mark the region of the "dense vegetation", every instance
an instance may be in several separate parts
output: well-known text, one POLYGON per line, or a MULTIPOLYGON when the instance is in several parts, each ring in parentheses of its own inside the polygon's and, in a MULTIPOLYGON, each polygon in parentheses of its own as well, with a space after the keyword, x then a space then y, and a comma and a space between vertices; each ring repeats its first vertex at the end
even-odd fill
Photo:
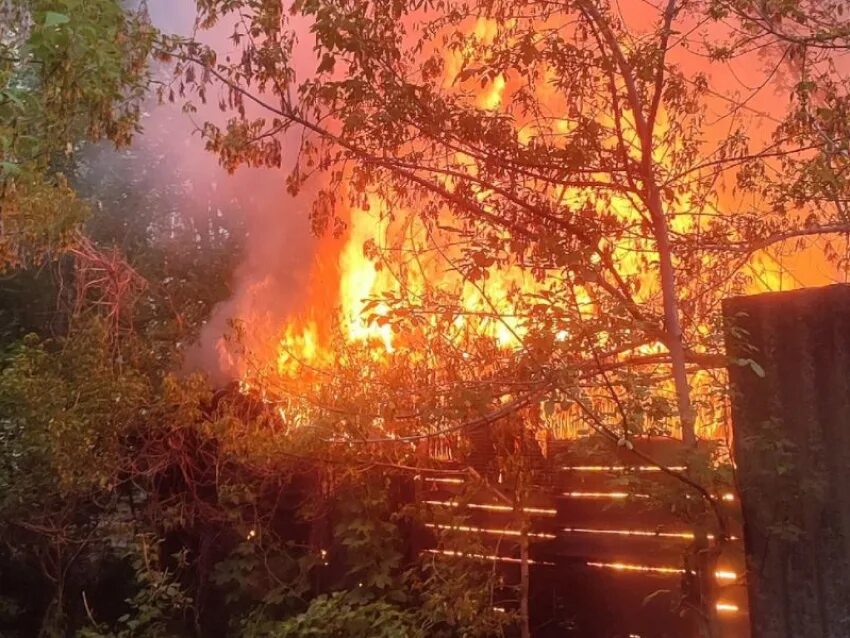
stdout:
MULTIPOLYGON (((602 418, 587 409, 592 428, 628 447, 643 414, 670 419, 689 442, 696 440, 688 366, 717 364, 718 330, 711 308, 721 291, 742 290, 740 257, 798 238, 847 232, 847 90, 832 62, 848 47, 841 2, 682 2, 703 21, 737 21, 739 37, 709 51, 713 61, 728 61, 755 42, 770 40, 769 57, 795 59, 802 73, 789 92, 788 112, 764 145, 753 151, 746 136, 746 98, 736 103, 733 128, 708 154, 695 140, 703 129, 706 86, 663 60, 681 7, 670 1, 644 46, 633 46, 626 60, 616 42, 628 38, 603 1, 581 0, 557 5, 582 26, 564 37, 559 24, 539 40, 539 23, 559 19, 549 2, 294 2, 293 11, 312 25, 319 68, 299 84, 290 57, 297 42, 278 0, 198 0, 201 26, 240 15, 246 52, 241 60, 219 59, 208 47, 159 33, 139 11, 116 0, 0 0, 0 604, 1 636, 299 636, 380 637, 528 635, 527 610, 514 614, 493 608, 497 579, 486 563, 462 560, 446 563, 416 552, 409 530, 428 515, 407 493, 418 452, 409 443, 436 422, 458 432, 471 424, 491 429, 517 512, 535 475, 517 452, 517 414, 542 402, 547 413, 571 402, 584 407, 586 378, 613 395, 619 413, 602 418), (361 381, 373 362, 365 351, 340 357, 332 380, 296 406, 312 427, 294 429, 259 397, 212 385, 204 375, 185 373, 185 355, 216 304, 228 298, 247 235, 235 201, 223 212, 190 195, 179 164, 157 171, 155 157, 169 158, 167 140, 139 146, 144 111, 164 100, 203 100, 212 86, 225 87, 226 125, 201 124, 208 147, 229 170, 243 165, 279 167, 288 131, 308 131, 288 187, 298 193, 318 167, 331 176, 314 200, 317 232, 342 228, 340 206, 363 211, 378 192, 389 210, 411 210, 417 224, 460 245, 452 268, 466 281, 483 282, 492 266, 521 264, 536 278, 557 283, 516 302, 526 316, 524 347, 505 353, 483 338, 454 349, 442 341, 463 311, 447 291, 436 289, 416 301, 402 295, 381 300, 392 311, 380 319, 415 345, 396 351, 393 368, 361 381), (515 120, 478 105, 467 89, 513 73, 530 81, 515 97, 519 119, 544 112, 531 87, 544 67, 558 72, 553 86, 566 92, 575 126, 561 145, 544 124, 536 141, 520 143, 515 120), (709 212, 715 187, 723 178, 764 205, 710 224, 703 233, 672 232, 666 223, 684 197, 709 212), (663 381, 631 362, 605 369, 596 350, 602 332, 612 350, 662 343, 663 381), (454 51, 477 50, 450 91, 440 83, 437 32, 454 51), (469 17, 499 17, 512 26, 485 42, 461 35, 469 17), (636 253, 651 245, 657 255, 622 273, 615 244, 636 236, 636 253), (611 191, 623 192, 638 212, 636 221, 588 213, 612 201, 611 191), (553 192, 586 187, 567 217, 560 217, 553 192), (578 306, 576 287, 592 291, 604 311, 588 318, 578 306), (396 428, 387 447, 362 424, 378 419, 396 428), (645 271, 661 282, 649 299, 637 295, 645 271), (436 372, 414 355, 423 350, 445 355, 436 372), (334 437, 355 435, 371 447, 329 444, 334 437), (446 159, 450 146, 479 163, 446 159), (655 390, 672 379, 675 393, 660 398, 655 390), (621 108, 632 113, 630 131, 621 131, 621 108), (413 39, 403 28, 426 13, 413 39), (665 164, 653 160, 657 146, 670 152, 665 164), (707 253, 720 268, 696 268, 707 253), (252 90, 277 99, 269 109, 252 90), (414 418, 394 421, 414 402, 414 418), (512 16, 513 4, 528 8, 528 15, 512 16), (447 208, 457 225, 443 224, 447 208)), ((702 495, 725 475, 694 447, 681 486, 702 495)), ((703 528, 714 512, 708 498, 690 501, 703 528)))
POLYGON ((0 240, 0 509, 0 633, 4 636, 395 636, 478 635, 497 631, 505 619, 495 618, 489 603, 488 574, 462 568, 438 573, 412 555, 401 532, 410 514, 392 508, 393 472, 364 473, 363 462, 340 457, 328 468, 292 454, 293 446, 310 449, 310 443, 283 442, 263 406, 226 389, 218 392, 203 376, 183 374, 183 356, 216 303, 226 299, 245 237, 236 201, 224 211, 199 198, 178 164, 163 170, 155 158, 167 157, 169 140, 158 130, 147 130, 145 145, 134 145, 144 110, 156 108, 152 51, 170 46, 140 13, 127 11, 118 1, 52 1, 0 3, 1 23, 12 28, 0 43, 0 208, 3 224, 0 240))

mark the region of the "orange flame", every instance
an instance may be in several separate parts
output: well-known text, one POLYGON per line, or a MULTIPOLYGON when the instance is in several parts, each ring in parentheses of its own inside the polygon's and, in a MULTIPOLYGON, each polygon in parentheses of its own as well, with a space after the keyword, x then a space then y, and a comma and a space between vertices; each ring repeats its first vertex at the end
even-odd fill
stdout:
MULTIPOLYGON (((517 262, 494 263, 483 257, 480 265, 481 276, 474 281, 460 274, 455 255, 443 237, 429 236, 413 210, 394 210, 376 193, 370 193, 360 209, 350 209, 345 242, 327 241, 323 257, 335 265, 314 281, 314 298, 307 301, 310 311, 304 315, 286 318, 277 338, 274 370, 283 380, 295 380, 333 366, 339 360, 330 339, 335 327, 343 342, 367 348, 376 362, 390 357, 400 343, 393 322, 392 299, 421 300, 435 290, 453 299, 451 333, 444 338, 457 341, 471 333, 491 339, 500 348, 518 348, 526 336, 520 304, 546 288, 546 276, 533 276, 517 262)), ((449 49, 443 54, 444 72, 442 87, 446 92, 468 90, 473 86, 462 73, 477 56, 475 42, 491 44, 505 25, 481 17, 469 26, 474 38, 462 49, 449 49)), ((621 277, 638 279, 641 301, 657 297, 657 283, 647 264, 652 262, 653 245, 647 238, 619 239, 612 249, 621 277)), ((548 194, 562 206, 592 207, 588 214, 613 215, 636 226, 644 222, 628 197, 616 194, 595 198, 578 188, 565 188, 548 194)), ((544 74, 536 88, 540 100, 556 115, 549 124, 518 122, 519 141, 529 144, 536 135, 568 132, 576 125, 568 116, 564 100, 544 74)), ((474 105, 481 110, 502 112, 509 108, 516 88, 512 79, 500 74, 476 90, 474 105)), ((682 194, 670 212, 674 232, 685 233, 701 228, 705 220, 692 214, 690 197, 682 194)), ((769 257, 761 254, 749 266, 757 275, 755 285, 769 290, 783 286, 781 271, 769 257)), ((575 288, 582 314, 598 312, 594 299, 586 289, 575 288)), ((474 158, 457 153, 452 160, 472 177, 480 170, 474 158)), ((636 347, 631 354, 648 355, 664 352, 664 346, 659 342, 636 347)), ((491 194, 482 188, 474 194, 486 209, 491 194)), ((669 151, 659 144, 654 159, 663 165, 669 151)), ((692 380, 695 387, 709 384, 711 380, 697 373, 692 380)), ((635 135, 625 113, 622 128, 626 137, 635 135)), ((669 125, 662 105, 657 118, 659 128, 669 125)), ((450 192, 456 185, 449 175, 442 182, 450 192)), ((704 427, 718 416, 713 413, 702 419, 704 427)), ((564 340, 570 336, 562 329, 555 337, 564 340)), ((604 332, 597 337, 602 347, 606 339, 604 332)), ((699 325, 700 332, 708 333, 708 325, 699 325)))

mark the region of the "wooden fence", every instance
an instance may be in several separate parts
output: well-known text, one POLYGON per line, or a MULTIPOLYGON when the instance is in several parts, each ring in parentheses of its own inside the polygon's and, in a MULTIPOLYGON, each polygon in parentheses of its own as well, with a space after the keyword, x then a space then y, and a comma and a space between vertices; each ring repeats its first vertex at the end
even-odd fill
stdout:
MULTIPOLYGON (((537 482, 522 505, 528 523, 531 624, 535 638, 576 636, 583 638, 681 638, 698 635, 694 614, 682 614, 682 609, 697 605, 708 584, 716 604, 716 619, 722 638, 744 638, 749 635, 741 533, 736 521, 737 500, 731 493, 713 495, 729 515, 731 539, 724 544, 713 574, 705 574, 692 549, 700 540, 702 526, 687 523, 690 500, 700 496, 683 489, 679 480, 650 465, 625 448, 602 442, 590 447, 587 439, 555 442, 543 467, 536 468, 537 482)), ((457 474, 424 473, 417 478, 417 499, 434 513, 420 540, 421 551, 434 554, 436 560, 458 560, 458 553, 442 542, 453 535, 473 537, 481 547, 466 558, 494 563, 505 583, 503 598, 493 604, 508 611, 518 605, 514 586, 519 582, 521 525, 515 506, 496 496, 499 478, 489 489, 457 467, 457 474)), ((679 441, 658 438, 641 440, 636 445, 656 459, 675 468, 682 451, 679 441)), ((704 552, 720 548, 714 536, 705 538, 704 552)), ((504 494, 512 493, 512 486, 504 486, 504 494)))

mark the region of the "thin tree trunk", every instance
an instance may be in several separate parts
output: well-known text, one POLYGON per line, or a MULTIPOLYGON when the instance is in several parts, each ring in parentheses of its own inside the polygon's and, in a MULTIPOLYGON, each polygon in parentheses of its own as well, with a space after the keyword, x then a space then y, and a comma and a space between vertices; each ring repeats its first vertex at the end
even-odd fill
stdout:
POLYGON ((626 89, 628 105, 634 117, 635 129, 639 137, 641 146, 641 157, 639 175, 644 187, 645 202, 651 219, 656 246, 659 256, 660 280, 663 300, 665 339, 671 358, 672 376, 675 388, 683 441, 688 445, 696 444, 695 423, 685 363, 685 351, 679 311, 679 299, 674 270, 668 224, 660 191, 655 179, 654 162, 652 157, 653 135, 657 112, 662 100, 664 84, 664 68, 666 49, 677 9, 677 0, 668 0, 661 32, 660 54, 652 99, 647 106, 642 99, 635 75, 610 25, 592 0, 583 0, 578 6, 595 26, 609 49, 626 89))
POLYGON ((528 525, 527 517, 522 513, 522 524, 520 542, 520 555, 521 559, 520 566, 520 610, 521 638, 531 638, 529 610, 529 584, 530 580, 529 571, 529 548, 528 525))
POLYGON ((717 599, 717 583, 715 575, 718 561, 721 550, 719 545, 714 545, 709 541, 705 530, 701 528, 698 532, 699 541, 695 549, 696 553, 696 564, 698 572, 699 590, 699 611, 702 618, 702 635, 706 638, 720 638, 719 620, 716 607, 717 599))
MULTIPOLYGON (((658 251, 667 347, 670 353, 672 373, 675 389, 683 442, 687 445, 696 445, 695 421, 686 369, 686 361, 683 332, 680 319, 678 289, 675 279, 675 272, 672 259, 672 249, 669 236, 669 229, 658 189, 654 182, 654 176, 649 175, 647 179, 649 194, 649 205, 654 224, 654 232, 658 251)), ((651 165, 647 169, 652 172, 651 165)))
POLYGON ((517 470, 517 486, 515 502, 516 512, 520 522, 520 626, 521 638, 531 638, 530 625, 529 602, 530 579, 529 568, 529 537, 528 533, 529 519, 525 511, 526 489, 527 454, 525 436, 526 425, 524 420, 520 420, 519 445, 519 456, 517 470))

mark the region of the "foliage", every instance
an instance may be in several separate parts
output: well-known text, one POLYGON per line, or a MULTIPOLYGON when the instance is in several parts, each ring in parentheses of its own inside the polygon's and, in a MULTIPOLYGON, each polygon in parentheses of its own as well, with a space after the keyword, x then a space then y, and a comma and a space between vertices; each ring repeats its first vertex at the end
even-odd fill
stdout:
MULTIPOLYGON (((285 501, 300 496, 301 463, 286 458, 286 448, 242 439, 245 428, 269 424, 268 414, 236 396, 223 401, 201 377, 177 375, 185 348, 195 338, 214 305, 226 296, 244 232, 233 219, 197 200, 186 177, 176 170, 167 178, 149 166, 158 149, 150 144, 118 153, 84 143, 104 139, 125 147, 137 131, 150 75, 148 60, 159 38, 143 15, 111 0, 41 2, 18 0, 1 4, 3 23, 15 26, 0 46, 0 205, 3 215, 0 265, 6 272, 0 365, 0 570, 9 575, 0 587, 3 635, 159 636, 269 633, 300 635, 310 627, 318 635, 373 635, 378 622, 385 635, 425 635, 410 587, 425 597, 424 580, 397 550, 387 552, 387 539, 401 537, 381 479, 365 494, 352 483, 333 496, 338 539, 326 545, 334 560, 333 572, 301 534, 310 512, 285 501), (109 300, 129 306, 119 316, 104 308, 102 291, 82 285, 91 279, 85 270, 93 261, 126 270, 141 282, 130 298, 109 300), (283 494, 287 525, 274 518, 283 494), (27 310, 30 299, 42 298, 38 313, 27 310), (76 239, 82 223, 93 241, 76 239)), ((471 608, 463 623, 476 624, 471 608)), ((447 634, 458 622, 443 621, 447 634)))
POLYGON ((133 474, 146 440, 173 426, 177 432, 198 416, 199 403, 209 397, 209 388, 196 378, 178 381, 171 376, 181 366, 182 350, 196 336, 212 306, 227 296, 230 271, 239 255, 240 229, 208 211, 174 220, 175 202, 186 195, 186 179, 173 171, 170 182, 147 172, 152 150, 120 153, 86 143, 101 140, 125 147, 137 131, 151 75, 148 62, 158 35, 142 13, 126 9, 121 2, 34 2, 14 0, 0 4, 4 33, 0 49, 0 198, 0 267, 4 272, 0 358, 0 525, 4 612, 0 633, 7 635, 65 635, 90 623, 114 635, 174 635, 175 627, 187 627, 184 588, 158 554, 162 532, 160 516, 143 517, 136 507, 152 486, 133 474), (119 333, 89 296, 79 294, 85 263, 78 251, 85 244, 93 257, 108 254, 142 278, 144 294, 120 301, 136 307, 121 318, 119 333), (77 238, 83 221, 100 246, 77 238), (130 550, 148 547, 146 556, 130 550), (114 247, 120 244, 128 262, 114 247))
MULTIPOLYGON (((224 166, 292 166, 287 183, 293 194, 318 181, 311 217, 317 232, 351 230, 378 280, 362 307, 368 329, 346 330, 345 317, 325 335, 327 354, 310 358, 294 339, 284 340, 279 355, 293 365, 281 374, 280 357, 250 377, 279 404, 288 424, 318 424, 352 445, 394 463, 407 463, 411 445, 447 444, 462 459, 475 437, 500 454, 498 477, 519 486, 526 469, 514 464, 526 430, 556 430, 564 413, 588 430, 641 454, 639 434, 680 435, 690 446, 722 419, 723 365, 718 304, 724 296, 775 286, 768 266, 809 244, 823 263, 847 267, 837 243, 850 229, 845 204, 848 198, 846 108, 850 86, 840 70, 848 33, 842 2, 761 2, 727 0, 650 2, 633 11, 608 0, 416 2, 296 1, 287 15, 278 2, 201 0, 201 26, 230 23, 242 55, 229 57, 198 42, 183 42, 176 56, 175 94, 204 99, 213 86, 227 95, 218 104, 230 119, 206 121, 202 134, 224 166), (314 38, 313 58, 308 73, 296 44, 304 23, 314 38), (742 94, 728 76, 756 78, 742 94)), ((710 493, 730 479, 704 445, 687 456, 676 494, 660 496, 690 521, 716 516, 715 538, 726 528, 710 493)), ((760 373, 755 359, 740 362, 760 373)))
MULTIPOLYGON (((110 631, 108 627, 103 627, 103 632, 97 627, 84 627, 78 634, 83 638, 129 638, 141 636, 153 638, 179 635, 179 626, 174 620, 181 612, 189 611, 192 603, 172 574, 160 567, 155 544, 149 536, 138 535, 131 546, 126 550, 126 556, 134 570, 136 591, 134 595, 125 601, 128 605, 128 612, 118 617, 116 623, 116 631, 110 631)), ((117 535, 114 540, 125 541, 127 537, 127 529, 117 535)))
POLYGON ((65 247, 85 216, 87 207, 69 186, 64 168, 80 141, 107 139, 117 144, 126 144, 138 129, 139 105, 149 82, 148 61, 157 34, 140 13, 128 11, 116 0, 11 0, 0 5, 0 21, 9 27, 0 43, 0 208, 4 217, 0 237, 0 269, 41 262, 45 252, 65 247))
POLYGON ((426 635, 415 625, 415 616, 409 612, 405 612, 384 601, 373 602, 364 604, 352 601, 350 595, 345 592, 328 595, 322 595, 314 598, 304 613, 279 624, 265 627, 262 635, 278 638, 312 637, 357 638, 415 638, 426 635))
MULTIPOLYGON (((243 433, 230 429, 253 419, 242 407, 247 399, 235 396, 213 408, 213 393, 200 377, 163 376, 143 339, 123 338, 117 350, 94 319, 76 325, 68 338, 45 343, 32 336, 11 348, 4 362, 0 394, 4 496, 0 510, 0 531, 16 552, 0 559, 16 566, 8 608, 21 607, 6 627, 21 627, 32 616, 46 635, 58 635, 72 627, 91 637, 208 635, 229 629, 232 635, 372 635, 377 625, 385 635, 486 635, 502 624, 485 611, 490 606, 487 581, 470 565, 454 575, 403 558, 401 526, 411 521, 412 512, 399 512, 390 489, 405 476, 373 473, 366 482, 359 471, 335 471, 325 501, 316 502, 315 465, 288 458, 288 447, 279 443, 266 454, 237 455, 227 440, 243 433), (47 608, 21 597, 27 573, 52 594, 47 608), (304 532, 325 516, 335 521, 321 547, 304 532), (117 579, 107 591, 101 579, 117 579)), ((266 419, 262 409, 254 418, 266 419)))
MULTIPOLYGON (((637 30, 604 0, 420 2, 297 1, 288 15, 277 0, 199 0, 201 27, 232 21, 238 56, 228 57, 190 40, 177 40, 175 87, 163 87, 162 96, 205 99, 213 83, 223 87, 227 123, 205 122, 202 135, 225 167, 282 165, 293 132, 303 135, 287 185, 294 195, 319 180, 311 219, 319 232, 365 223, 383 230, 363 244, 363 254, 395 284, 364 302, 366 322, 392 334, 392 352, 378 339, 351 340, 340 324, 328 336, 330 356, 318 365, 295 365, 296 380, 260 370, 257 394, 212 389, 204 378, 180 374, 183 355, 216 304, 227 297, 245 229, 192 197, 177 170, 164 187, 149 154, 132 147, 117 155, 82 140, 128 145, 138 129, 152 52, 166 46, 143 17, 113 0, 15 0, 0 4, 0 17, 15 28, 0 44, 0 269, 42 266, 14 273, 4 291, 0 395, 0 568, 14 576, 17 591, 0 582, 0 630, 45 635, 466 636, 498 635, 523 617, 494 611, 495 573, 475 561, 412 557, 404 538, 429 515, 397 494, 434 441, 447 442, 460 459, 480 444, 498 457, 490 471, 516 512, 535 486, 539 448, 526 434, 556 428, 558 417, 571 410, 585 429, 634 449, 637 434, 690 433, 695 411, 716 406, 722 382, 716 301, 751 285, 752 256, 804 238, 846 232, 847 85, 831 64, 848 37, 839 3, 725 1, 665 3, 637 30), (784 93, 789 106, 760 140, 742 114, 750 101, 686 69, 688 50, 704 54, 712 65, 745 60, 754 41, 765 41, 770 78, 788 59, 798 75, 784 93), (108 251, 145 281, 117 331, 91 296, 78 294, 80 259, 48 257, 68 246, 85 218, 94 250, 108 251), (307 22, 315 39, 315 67, 306 78, 296 72, 296 25, 307 22), (30 281, 41 299, 61 299, 46 318, 29 314, 30 281), (718 100, 729 108, 729 129, 721 135, 711 118, 718 100)), ((715 534, 711 495, 731 480, 704 446, 688 452, 677 488, 651 494, 704 531, 715 534)), ((475 541, 446 534, 442 546, 473 552, 475 541)))
POLYGON ((120 364, 102 346, 103 333, 97 322, 80 328, 72 340, 63 342, 59 351, 54 344, 42 342, 32 335, 13 347, 5 359, 0 380, 0 422, 2 426, 2 447, 3 471, 0 475, 3 497, 0 509, 17 511, 42 504, 45 498, 63 498, 93 489, 107 487, 115 476, 116 450, 122 433, 132 426, 150 396, 150 386, 137 370, 120 364))
MULTIPOLYGON (((556 5, 544 2, 295 2, 288 16, 276 2, 205 0, 198 5, 204 27, 232 19, 243 56, 227 59, 197 42, 182 43, 174 80, 179 92, 203 96, 216 84, 229 96, 219 104, 231 119, 205 123, 204 138, 225 167, 282 165, 288 134, 303 133, 287 183, 297 193, 311 179, 320 182, 312 213, 316 230, 353 226, 379 228, 362 249, 393 284, 375 292, 365 307, 373 324, 395 334, 391 376, 411 411, 422 415, 413 430, 432 417, 432 403, 498 405, 519 386, 531 397, 581 405, 601 415, 596 403, 621 405, 615 420, 602 418, 609 429, 639 431, 642 423, 655 423, 692 441, 696 415, 709 411, 722 380, 710 370, 723 364, 716 309, 721 297, 751 289, 764 261, 808 238, 846 233, 843 112, 848 86, 832 64, 844 43, 840 3, 788 2, 765 8, 749 2, 658 3, 635 17, 604 0, 576 0, 556 5), (769 128, 756 133, 748 104, 763 94, 738 97, 718 65, 738 64, 743 72, 764 64, 762 89, 780 92, 790 106, 763 120, 769 128), (305 74, 294 49, 298 27, 306 22, 314 38, 314 66, 305 74), (769 82, 775 74, 800 68, 806 77, 788 86, 769 82), (440 353, 440 363, 430 367, 416 356, 422 350, 440 353), (463 387, 467 395, 458 403, 445 396, 445 387, 463 387), (722 132, 710 122, 718 110, 730 125, 722 132), (495 334, 512 348, 489 349, 495 334), (752 40, 761 42, 762 60, 752 51, 752 40), (797 28, 810 30, 801 44, 797 28)), ((348 386, 362 363, 345 361, 348 351, 328 366, 329 390, 316 400, 350 413, 348 386)), ((376 382, 372 397, 380 405, 387 385, 376 382)), ((824 256, 841 259, 828 244, 824 256)))

